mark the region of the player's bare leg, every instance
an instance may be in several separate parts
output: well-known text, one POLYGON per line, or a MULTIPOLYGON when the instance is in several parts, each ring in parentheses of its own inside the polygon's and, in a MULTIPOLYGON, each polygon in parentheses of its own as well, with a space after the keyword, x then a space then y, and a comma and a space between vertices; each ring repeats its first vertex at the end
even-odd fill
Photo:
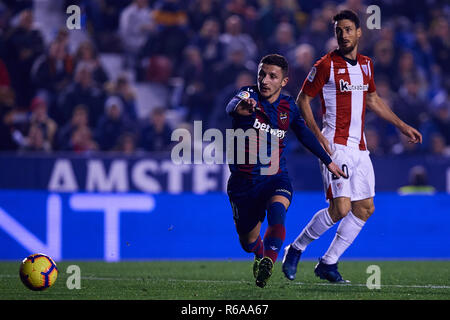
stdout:
POLYGON ((366 199, 352 202, 352 213, 358 218, 364 221, 367 221, 368 219, 373 213, 375 209, 373 198, 370 198, 366 199))
POLYGON ((330 200, 330 206, 329 204, 328 212, 333 222, 335 223, 339 221, 344 218, 348 214, 351 209, 352 205, 350 198, 346 197, 339 197, 330 200))
POLYGON ((267 217, 269 225, 264 236, 264 257, 259 263, 256 281, 256 285, 260 287, 264 287, 271 275, 274 263, 276 260, 280 249, 285 238, 285 228, 284 224, 286 212, 290 204, 290 200, 283 196, 279 195, 275 195, 269 200, 267 212, 267 217))
POLYGON ((245 251, 251 253, 252 251, 255 255, 253 266, 253 274, 256 279, 259 264, 262 258, 263 250, 263 244, 260 235, 261 226, 261 222, 258 222, 256 226, 247 234, 239 234, 239 240, 242 247, 245 251))

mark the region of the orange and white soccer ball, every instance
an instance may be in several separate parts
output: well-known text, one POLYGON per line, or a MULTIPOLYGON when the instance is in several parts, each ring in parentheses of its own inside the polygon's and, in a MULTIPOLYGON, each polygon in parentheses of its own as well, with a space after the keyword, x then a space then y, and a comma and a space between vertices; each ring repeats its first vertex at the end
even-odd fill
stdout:
POLYGON ((58 270, 55 262, 48 256, 44 254, 37 253, 29 256, 22 261, 20 268, 20 277, 24 285, 28 288, 34 291, 41 291, 46 289, 52 286, 55 282, 57 278, 58 274, 58 270))

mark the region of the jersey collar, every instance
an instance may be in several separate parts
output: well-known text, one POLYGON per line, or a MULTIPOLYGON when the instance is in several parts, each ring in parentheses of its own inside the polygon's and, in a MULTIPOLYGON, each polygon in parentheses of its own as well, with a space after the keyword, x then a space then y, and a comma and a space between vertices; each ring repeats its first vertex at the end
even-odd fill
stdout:
POLYGON ((260 100, 261 105, 265 108, 268 107, 272 107, 272 106, 276 108, 278 106, 281 99, 281 92, 280 94, 277 99, 277 100, 272 103, 268 102, 269 101, 265 99, 260 96, 261 99, 260 100))

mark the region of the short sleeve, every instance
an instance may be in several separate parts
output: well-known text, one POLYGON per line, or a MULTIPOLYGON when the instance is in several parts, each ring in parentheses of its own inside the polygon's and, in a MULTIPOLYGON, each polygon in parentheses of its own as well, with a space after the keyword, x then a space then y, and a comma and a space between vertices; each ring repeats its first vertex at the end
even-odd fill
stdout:
POLYGON ((330 70, 331 66, 327 58, 323 58, 315 63, 304 82, 301 91, 311 97, 315 97, 329 80, 330 70))

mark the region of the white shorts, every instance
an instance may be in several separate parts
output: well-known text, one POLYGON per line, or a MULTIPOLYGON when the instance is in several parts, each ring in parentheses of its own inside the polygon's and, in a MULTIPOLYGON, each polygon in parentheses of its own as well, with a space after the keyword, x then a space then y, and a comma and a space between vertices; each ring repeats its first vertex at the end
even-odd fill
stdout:
POLYGON ((321 171, 327 200, 339 197, 346 197, 351 199, 351 201, 356 201, 374 197, 375 195, 375 178, 372 163, 369 155, 369 151, 365 151, 342 145, 330 143, 330 148, 332 152, 331 159, 348 175, 347 179, 342 177, 338 178, 332 174, 321 161, 321 171))

